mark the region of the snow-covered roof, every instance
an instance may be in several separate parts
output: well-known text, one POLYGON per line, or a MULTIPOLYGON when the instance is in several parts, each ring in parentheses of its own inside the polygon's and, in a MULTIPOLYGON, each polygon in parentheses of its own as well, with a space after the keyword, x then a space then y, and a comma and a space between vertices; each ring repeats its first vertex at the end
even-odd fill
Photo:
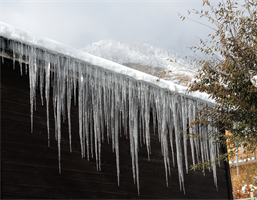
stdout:
POLYGON ((153 84, 162 88, 167 89, 180 94, 185 94, 188 96, 210 102, 211 103, 215 103, 215 101, 209 98, 209 95, 205 93, 197 92, 186 93, 187 87, 182 86, 162 79, 157 83, 157 77, 144 73, 116 63, 99 57, 95 56, 74 48, 65 45, 53 40, 34 34, 16 27, 10 25, 0 21, 1 30, 0 35, 8 39, 16 41, 24 44, 31 45, 38 48, 45 49, 48 51, 60 54, 74 58, 78 59, 96 66, 110 70, 115 72, 121 74, 131 77, 135 79, 144 81, 153 84))

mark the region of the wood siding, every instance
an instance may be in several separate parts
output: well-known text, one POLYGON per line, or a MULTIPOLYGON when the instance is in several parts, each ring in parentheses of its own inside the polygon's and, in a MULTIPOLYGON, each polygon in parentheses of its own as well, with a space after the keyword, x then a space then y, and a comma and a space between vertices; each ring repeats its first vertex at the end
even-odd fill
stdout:
MULTIPOLYGON (((58 155, 57 144, 55 140, 54 133, 55 132, 52 102, 50 100, 50 121, 51 143, 49 148, 47 144, 46 111, 46 107, 41 105, 40 93, 37 91, 36 111, 34 113, 34 130, 31 134, 29 86, 29 79, 23 68, 23 76, 20 75, 20 68, 18 63, 13 71, 13 61, 8 59, 4 59, 4 63, 1 62, 1 178, 1 197, 4 199, 21 199, 25 198, 38 199, 60 198, 65 199, 71 198, 75 199, 98 198, 104 198, 129 199, 133 198, 142 199, 150 198, 187 199, 228 199, 232 197, 231 190, 230 176, 227 164, 222 162, 221 167, 217 167, 218 187, 218 192, 214 184, 212 172, 207 171, 205 175, 199 170, 191 171, 187 175, 184 168, 185 189, 186 194, 180 191, 178 177, 177 167, 171 167, 171 177, 169 177, 169 187, 166 186, 165 173, 160 144, 158 140, 158 136, 153 134, 153 127, 151 121, 151 147, 152 151, 150 163, 148 160, 146 146, 140 147, 139 156, 140 197, 137 193, 137 188, 134 183, 132 174, 129 141, 123 134, 120 138, 120 187, 117 186, 116 165, 115 155, 112 150, 111 144, 108 144, 106 137, 102 147, 101 157, 102 161, 101 171, 96 170, 95 160, 91 158, 90 161, 81 158, 78 130, 78 106, 72 106, 72 153, 69 152, 68 127, 67 123, 62 123, 61 159, 62 173, 59 175, 58 166, 58 155)), ((188 152, 189 164, 192 164, 190 150, 188 141, 188 152)))

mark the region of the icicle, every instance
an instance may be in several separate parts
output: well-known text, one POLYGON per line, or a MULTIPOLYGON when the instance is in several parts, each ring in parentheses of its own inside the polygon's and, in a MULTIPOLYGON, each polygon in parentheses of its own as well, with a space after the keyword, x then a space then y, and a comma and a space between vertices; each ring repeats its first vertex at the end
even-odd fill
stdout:
POLYGON ((141 82, 137 82, 136 89, 137 87, 137 94, 136 94, 138 98, 138 102, 140 106, 141 104, 141 107, 139 107, 139 122, 138 127, 139 125, 138 130, 139 130, 138 134, 139 134, 140 145, 142 148, 143 133, 142 135, 143 131, 142 118, 143 106, 141 100, 142 102, 142 96, 141 98, 142 91, 141 93, 142 88, 142 84, 141 82))
POLYGON ((53 90, 53 110, 54 114, 55 128, 55 138, 57 141, 57 130, 58 132, 57 125, 57 111, 56 113, 57 105, 57 91, 58 93, 57 86, 57 69, 56 58, 54 58, 56 57, 52 58, 51 63, 53 63, 52 82, 53 90))
MULTIPOLYGON (((220 160, 220 156, 219 152, 220 146, 221 145, 218 141, 216 144, 216 154, 218 158, 219 166, 220 168, 221 166, 220 160)), ((220 133, 218 128, 217 127, 213 127, 215 128, 215 132, 217 133, 218 140, 220 137, 220 133)))
MULTIPOLYGON (((212 163, 213 177, 214 181, 214 185, 216 186, 218 192, 217 176, 216 175, 216 156, 215 151, 214 140, 214 136, 212 135, 209 141, 210 151, 210 159, 212 163)), ((209 124, 208 127, 208 131, 212 132, 213 130, 213 126, 212 128, 209 124)))
MULTIPOLYGON (((203 163, 205 162, 204 157, 204 143, 205 139, 203 135, 204 135, 203 132, 204 128, 203 130, 203 125, 199 124, 199 136, 200 144, 200 148, 201 162, 203 163)), ((202 107, 201 102, 197 102, 197 107, 201 109, 203 108, 203 105, 202 107)), ((204 170, 205 170, 204 166, 203 165, 203 170, 204 176, 205 174, 204 170)))
POLYGON ((45 93, 46 103, 47 119, 47 124, 48 140, 48 145, 50 148, 50 134, 49 119, 49 101, 50 85, 50 64, 49 60, 46 60, 47 66, 46 65, 45 80, 45 93))
MULTIPOLYGON (((103 89, 103 82, 104 84, 103 77, 103 70, 99 70, 98 73, 98 84, 97 95, 98 99, 99 115, 99 121, 101 142, 104 142, 104 123, 103 106, 103 97, 102 99, 103 91, 102 93, 103 89)), ((100 155, 101 157, 101 152, 100 155)))
POLYGON ((185 163, 186 169, 186 173, 188 173, 188 165, 187 148, 187 115, 188 117, 187 110, 188 106, 187 99, 188 98, 182 97, 182 113, 183 129, 183 139, 184 151, 185 163))
POLYGON ((107 141, 109 145, 110 133, 110 127, 109 123, 110 119, 109 114, 110 116, 109 107, 109 91, 110 87, 109 84, 110 79, 109 81, 110 76, 109 78, 109 73, 107 72, 105 72, 104 85, 104 112, 105 124, 107 128, 107 141))
POLYGON ((64 123, 66 120, 66 101, 65 103, 66 97, 65 99, 66 95, 66 90, 67 92, 66 85, 66 79, 67 81, 66 77, 68 76, 67 67, 68 69, 67 64, 67 59, 64 57, 60 56, 60 66, 62 67, 61 74, 61 85, 60 83, 61 87, 60 90, 61 94, 60 94, 62 98, 61 99, 61 112, 63 120, 64 123))
POLYGON ((138 124, 138 107, 137 102, 134 95, 135 95, 135 90, 134 92, 135 85, 130 79, 129 84, 129 124, 130 144, 130 148, 132 160, 132 167, 134 182, 136 182, 138 190, 138 195, 139 193, 139 178, 138 159, 138 130, 137 132, 138 124))
POLYGON ((84 153, 85 152, 83 142, 83 118, 82 116, 84 108, 85 110, 83 103, 84 86, 84 78, 82 72, 81 65, 79 65, 79 78, 78 85, 79 89, 78 96, 79 118, 79 134, 81 149, 81 154, 82 158, 85 156, 84 153))
POLYGON ((167 108, 166 106, 167 102, 166 97, 166 93, 163 92, 165 91, 161 91, 161 97, 160 95, 161 100, 161 104, 160 106, 162 110, 161 109, 162 114, 161 123, 162 121, 161 134, 160 132, 161 138, 161 146, 162 152, 164 159, 165 172, 166 178, 166 184, 168 187, 168 172, 170 176, 170 164, 168 150, 168 133, 166 121, 167 117, 167 108))
POLYGON ((66 70, 67 70, 67 74, 66 78, 68 79, 66 80, 67 86, 67 105, 68 121, 69 136, 69 140, 70 152, 72 152, 71 139, 71 113, 70 115, 71 109, 71 104, 72 90, 72 86, 73 76, 72 78, 73 72, 73 68, 71 66, 71 61, 69 57, 68 62, 68 66, 66 70), (69 67, 71 68, 68 68, 69 67))
POLYGON ((88 103, 88 107, 89 117, 88 115, 89 121, 88 119, 90 126, 89 132, 90 138, 90 147, 91 155, 92 159, 94 157, 94 153, 93 138, 94 133, 93 132, 93 107, 92 109, 93 105, 91 104, 93 104, 92 100, 93 96, 92 98, 93 92, 93 68, 90 66, 88 69, 89 79, 89 83, 88 81, 89 87, 89 94, 91 95, 91 99, 89 96, 88 101, 89 101, 88 103))
MULTIPOLYGON (((197 163, 198 162, 199 164, 199 134, 198 125, 194 125, 193 128, 193 134, 197 134, 196 138, 195 136, 194 139, 194 144, 196 152, 197 163)), ((193 101, 193 120, 197 119, 196 118, 197 101, 196 103, 196 101, 193 101)))
POLYGON ((31 113, 31 132, 33 132, 33 109, 34 105, 36 108, 36 100, 35 102, 36 96, 36 91, 37 79, 37 75, 38 67, 36 63, 36 55, 35 50, 32 46, 30 49, 29 62, 29 72, 30 90, 30 95, 31 113))
POLYGON ((61 144, 61 122, 62 104, 62 96, 63 78, 62 74, 63 70, 61 69, 60 62, 61 57, 59 56, 57 56, 57 74, 60 76, 57 76, 57 92, 56 96, 57 100, 56 114, 57 126, 57 133, 58 151, 59 169, 59 173, 61 173, 61 148, 60 150, 61 144))
MULTIPOLYGON (((87 147, 87 158, 89 161, 90 155, 90 145, 89 140, 90 142, 89 131, 89 123, 90 121, 89 116, 89 112, 88 105, 89 107, 88 101, 88 97, 89 89, 88 89, 90 81, 89 83, 88 67, 89 69, 88 65, 86 65, 85 76, 84 75, 85 83, 84 88, 83 103, 84 106, 83 111, 84 111, 83 116, 83 123, 84 121, 83 128, 83 145, 87 147)), ((83 150, 85 151, 85 149, 83 150)), ((83 153, 85 154, 85 152, 83 153)))
POLYGON ((73 86, 74 96, 74 104, 76 107, 77 97, 76 93, 77 87, 77 82, 79 78, 77 74, 77 71, 75 69, 77 67, 76 65, 77 63, 75 60, 72 64, 72 68, 75 70, 73 70, 73 84, 74 88, 73 86))
POLYGON ((4 56, 3 56, 5 53, 5 47, 6 49, 5 45, 5 41, 2 37, 1 39, 1 43, 2 57, 2 63, 4 63, 4 56))
POLYGON ((173 133, 174 125, 173 110, 173 106, 174 96, 171 94, 169 94, 170 100, 169 106, 168 119, 169 136, 170 140, 171 150, 172 155, 173 167, 175 167, 175 161, 174 150, 173 143, 174 145, 173 138, 173 133))
POLYGON ((29 64, 28 60, 29 60, 28 56, 30 55, 28 55, 29 47, 28 45, 25 45, 25 59, 27 62, 27 64, 25 64, 25 73, 27 76, 27 71, 29 64))
POLYGON ((195 165, 195 157, 194 150, 193 135, 193 129, 191 125, 190 124, 192 120, 193 122, 194 118, 193 113, 193 109, 192 100, 189 100, 189 134, 190 138, 189 141, 190 139, 191 152, 192 156, 193 166, 195 165))
POLYGON ((158 136, 160 142, 161 140, 161 134, 162 122, 161 117, 162 117, 160 101, 160 90, 156 90, 154 93, 155 105, 156 109, 156 113, 158 126, 157 125, 158 129, 158 136))
POLYGON ((154 90, 152 87, 151 92, 151 106, 152 110, 153 122, 154 135, 155 135, 156 127, 156 116, 157 116, 156 112, 155 97, 153 90, 154 90))
POLYGON ((150 130, 149 126, 150 120, 150 106, 148 94, 149 94, 149 86, 145 85, 144 90, 144 97, 145 109, 144 113, 145 113, 144 117, 145 121, 144 124, 145 122, 145 130, 146 144, 148 156, 148 160, 150 161, 151 148, 150 143, 150 130))
POLYGON ((109 98, 110 104, 110 120, 111 118, 110 125, 111 133, 112 147, 114 153, 115 150, 115 116, 114 118, 115 112, 115 91, 112 89, 115 87, 114 83, 115 85, 114 78, 114 74, 111 74, 111 86, 112 88, 110 92, 111 93, 110 96, 110 100, 109 98))
POLYGON ((182 151, 181 147, 180 138, 181 135, 179 131, 180 131, 182 127, 179 126, 179 121, 181 121, 181 117, 180 98, 179 96, 176 97, 179 98, 172 102, 173 104, 173 110, 174 124, 175 132, 176 148, 177 158, 178 172, 180 187, 180 191, 182 188, 185 193, 184 182, 183 168, 182 157, 182 151))
POLYGON ((120 185, 120 174, 119 157, 119 140, 118 123, 118 118, 120 103, 120 101, 118 93, 119 93, 118 88, 118 83, 119 83, 117 79, 117 75, 115 73, 115 84, 114 89, 115 87, 114 96, 116 97, 114 97, 116 105, 115 106, 115 120, 114 131, 114 135, 115 135, 113 139, 115 144, 116 163, 117 172, 117 176, 118 186, 120 185))
POLYGON ((93 115, 94 133, 94 145, 95 149, 96 167, 98 171, 99 169, 99 161, 98 146, 99 136, 98 125, 98 116, 97 99, 96 93, 97 81, 97 70, 95 69, 93 70, 92 90, 92 97, 93 115))
POLYGON ((41 101, 42 107, 44 105, 43 96, 43 91, 44 83, 44 79, 45 73, 44 75, 45 70, 43 65, 39 66, 39 75, 40 85, 40 89, 41 101))
POLYGON ((15 65, 16 55, 15 48, 16 50, 15 46, 16 42, 12 41, 9 42, 11 43, 13 50, 13 69, 15 69, 15 65))
POLYGON ((17 43, 18 47, 19 62, 21 75, 22 77, 22 63, 23 49, 23 44, 17 43))
POLYGON ((128 79, 124 77, 123 79, 122 88, 122 109, 123 125, 125 136, 128 137, 128 126, 127 128, 128 112, 127 95, 128 87, 127 89, 128 83, 128 79))

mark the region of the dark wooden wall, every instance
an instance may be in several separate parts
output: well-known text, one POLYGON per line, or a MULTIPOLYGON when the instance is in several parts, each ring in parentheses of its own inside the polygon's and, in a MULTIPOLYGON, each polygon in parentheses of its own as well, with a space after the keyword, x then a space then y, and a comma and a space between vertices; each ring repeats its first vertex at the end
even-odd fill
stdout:
MULTIPOLYGON (((5 59, 1 66, 1 198, 18 199, 26 198, 35 199, 61 198, 66 199, 71 198, 75 199, 98 198, 124 198, 128 199, 133 198, 144 199, 148 198, 189 199, 227 199, 231 198, 231 192, 230 177, 226 163, 221 163, 221 167, 217 169, 218 183, 219 190, 217 191, 213 183, 212 172, 207 172, 205 177, 201 171, 190 171, 189 174, 185 174, 185 184, 186 194, 180 191, 177 172, 177 167, 171 167, 172 176, 169 179, 169 186, 166 187, 165 173, 160 144, 158 141, 158 137, 151 132, 151 144, 152 150, 151 161, 148 163, 146 147, 140 147, 139 156, 140 182, 140 197, 137 193, 137 188, 133 181, 131 166, 131 160, 129 144, 129 140, 122 136, 120 140, 120 187, 117 186, 116 167, 115 156, 110 145, 105 141, 102 146, 102 171, 97 171, 94 159, 87 160, 81 158, 78 131, 78 120, 77 107, 72 105, 72 142, 73 152, 69 153, 68 136, 68 127, 67 123, 62 123, 62 137, 61 158, 62 174, 58 173, 58 155, 57 146, 54 136, 54 124, 53 113, 50 112, 51 141, 51 146, 47 147, 46 111, 46 107, 41 105, 40 96, 39 91, 37 94, 37 107, 34 113, 34 133, 30 132, 30 113, 29 82, 28 75, 20 76, 20 69, 17 62, 14 71, 12 60, 5 59)), ((188 151, 189 159, 189 163, 192 164, 190 154, 188 151)), ((50 102, 50 111, 52 111, 52 102, 50 102)))

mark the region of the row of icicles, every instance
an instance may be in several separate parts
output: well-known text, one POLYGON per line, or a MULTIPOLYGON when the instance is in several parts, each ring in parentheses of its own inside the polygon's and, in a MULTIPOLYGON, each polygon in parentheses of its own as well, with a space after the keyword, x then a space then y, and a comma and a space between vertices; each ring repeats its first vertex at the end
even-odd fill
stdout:
MULTIPOLYGON (((20 62, 21 72, 22 76, 22 62, 28 63, 25 66, 29 73, 31 116, 31 129, 33 132, 33 111, 36 106, 36 90, 39 86, 42 104, 45 102, 47 114, 48 145, 50 145, 49 116, 49 102, 52 97, 55 123, 55 135, 58 145, 59 171, 61 172, 60 162, 61 160, 61 121, 67 119, 69 130, 69 137, 70 151, 72 151, 71 141, 72 137, 71 130, 71 118, 70 113, 73 96, 75 105, 78 101, 79 129, 79 134, 81 149, 81 156, 90 159, 90 157, 96 157, 96 162, 97 170, 101 170, 101 145, 104 139, 105 134, 107 134, 107 139, 112 143, 112 148, 116 155, 117 180, 119 185, 120 168, 119 161, 119 140, 121 128, 130 142, 130 150, 132 161, 132 169, 134 181, 137 185, 139 195, 139 174, 138 155, 139 145, 146 144, 148 155, 150 161, 151 148, 150 141, 150 130, 149 125, 151 112, 153 119, 153 131, 157 128, 157 132, 161 146, 166 175, 166 182, 168 187, 168 177, 171 165, 175 168, 175 159, 177 162, 178 174, 180 186, 180 190, 185 192, 184 183, 183 162, 187 173, 189 165, 187 155, 187 135, 180 132, 187 132, 189 122, 195 119, 196 112, 196 108, 207 103, 189 96, 177 94, 159 87, 153 83, 152 84, 123 75, 86 63, 82 61, 56 54, 14 41, 7 41, 7 43, 1 38, 2 52, 4 55, 4 49, 13 51, 13 60, 20 62), (53 97, 50 96, 50 90, 51 86, 53 91, 53 97), (173 149, 176 148, 176 156, 173 149)), ((215 162, 218 156, 219 150, 219 145, 215 144, 213 136, 207 141, 209 131, 218 131, 217 128, 209 126, 194 126, 189 128, 189 134, 197 134, 201 137, 190 137, 189 140, 192 156, 192 165, 207 160, 211 160, 213 173, 214 183, 217 188, 216 166, 215 162)))

